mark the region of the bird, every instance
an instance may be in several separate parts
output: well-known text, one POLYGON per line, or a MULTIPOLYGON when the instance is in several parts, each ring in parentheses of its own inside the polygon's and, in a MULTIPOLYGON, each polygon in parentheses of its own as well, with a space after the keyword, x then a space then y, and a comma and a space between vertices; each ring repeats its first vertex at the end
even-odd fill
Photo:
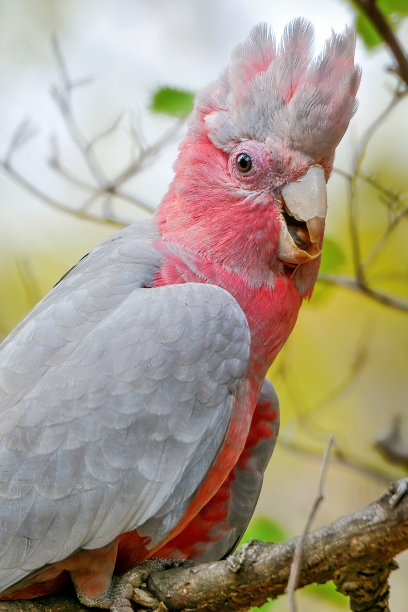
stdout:
POLYGON ((198 93, 174 168, 174 177, 155 214, 110 236, 79 261, 33 309, 0 345, 0 600, 24 599, 62 592, 72 584, 81 603, 118 611, 114 585, 117 577, 153 558, 207 561, 225 558, 235 549, 252 517, 279 428, 279 401, 266 374, 294 327, 302 301, 311 297, 318 275, 327 211, 326 184, 332 170, 335 150, 356 110, 360 70, 354 63, 355 35, 351 28, 331 35, 319 56, 314 56, 313 25, 302 17, 288 23, 279 42, 267 24, 259 23, 233 51, 229 63, 217 79, 198 93))

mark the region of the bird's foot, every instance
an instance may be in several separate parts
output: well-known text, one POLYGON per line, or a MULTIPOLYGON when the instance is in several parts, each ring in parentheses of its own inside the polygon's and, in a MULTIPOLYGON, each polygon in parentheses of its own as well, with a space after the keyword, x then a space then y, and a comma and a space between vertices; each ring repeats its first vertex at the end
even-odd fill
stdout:
POLYGON ((104 609, 108 609, 112 612, 132 612, 134 609, 131 602, 135 603, 137 611, 162 612, 167 612, 167 608, 164 603, 160 602, 152 595, 148 592, 146 582, 151 573, 179 567, 192 565, 191 561, 186 560, 153 558, 144 562, 132 569, 118 576, 114 576, 110 588, 103 593, 95 597, 89 597, 77 589, 77 596, 81 603, 90 607, 98 607, 104 609))

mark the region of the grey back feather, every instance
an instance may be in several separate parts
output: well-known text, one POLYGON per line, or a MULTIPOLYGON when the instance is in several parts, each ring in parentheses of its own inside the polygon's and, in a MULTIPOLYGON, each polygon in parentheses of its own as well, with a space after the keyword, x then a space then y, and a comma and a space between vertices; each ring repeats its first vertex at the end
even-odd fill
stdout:
POLYGON ((245 375, 249 353, 250 337, 246 317, 232 296, 219 287, 198 283, 148 288, 160 266, 161 256, 153 245, 159 238, 153 220, 129 227, 105 241, 80 262, 26 318, 0 347, 0 592, 37 569, 66 558, 79 549, 103 547, 121 533, 137 528, 151 539, 151 545, 159 544, 180 520, 222 446, 240 384, 245 375))
POLYGON ((232 54, 230 63, 219 79, 206 88, 197 98, 190 129, 198 129, 200 116, 204 115, 209 137, 216 146, 228 152, 241 140, 247 139, 279 141, 313 158, 330 157, 341 139, 356 108, 355 97, 360 78, 360 69, 354 66, 355 34, 349 27, 341 34, 333 33, 320 56, 313 59, 313 27, 306 19, 298 18, 288 25, 278 45, 267 24, 259 24, 251 32, 248 40, 237 47, 232 54))

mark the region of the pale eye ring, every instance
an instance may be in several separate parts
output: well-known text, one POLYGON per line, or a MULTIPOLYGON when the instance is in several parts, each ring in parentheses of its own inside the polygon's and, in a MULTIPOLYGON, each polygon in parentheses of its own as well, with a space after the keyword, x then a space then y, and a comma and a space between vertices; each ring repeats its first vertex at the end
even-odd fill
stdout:
POLYGON ((253 165, 252 158, 248 153, 244 152, 242 152, 237 156, 236 161, 236 167, 238 171, 242 174, 247 174, 251 170, 253 165))

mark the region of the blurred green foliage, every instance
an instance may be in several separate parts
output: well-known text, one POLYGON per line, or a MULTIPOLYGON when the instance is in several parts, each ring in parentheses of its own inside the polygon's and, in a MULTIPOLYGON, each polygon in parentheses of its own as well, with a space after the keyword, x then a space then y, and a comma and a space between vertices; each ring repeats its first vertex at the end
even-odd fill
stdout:
MULTIPOLYGON (((384 42, 381 36, 357 4, 351 0, 348 0, 357 13, 355 21, 355 26, 358 33, 368 49, 372 49, 384 42)), ((408 0, 378 0, 376 3, 378 7, 386 18, 390 25, 394 29, 399 25, 402 19, 408 15, 408 0)))
POLYGON ((285 532, 282 526, 276 522, 266 517, 256 517, 251 521, 239 545, 241 545, 251 540, 256 540, 272 542, 280 542, 285 540, 289 537, 285 532))
MULTIPOLYGON (((240 545, 252 540, 258 540, 277 543, 285 540, 289 537, 282 525, 277 522, 266 517, 255 517, 249 525, 241 541, 240 545)), ((333 582, 331 581, 323 585, 309 585, 302 590, 302 593, 308 594, 316 598, 346 609, 348 608, 348 599, 338 592, 333 582)), ((276 600, 266 602, 263 606, 251 608, 251 612, 261 611, 266 612, 273 610, 276 603, 276 600)))
POLYGON ((324 250, 323 248, 320 270, 323 273, 332 273, 337 271, 344 263, 346 259, 345 255, 342 249, 338 243, 327 235, 324 239, 324 250))
POLYGON ((303 587, 302 592, 303 594, 307 594, 317 598, 325 601, 338 607, 345 609, 349 609, 349 599, 337 591, 336 587, 332 581, 330 581, 324 584, 313 584, 303 587))
POLYGON ((154 93, 150 104, 150 108, 153 112, 165 114, 174 117, 185 117, 189 115, 193 107, 194 97, 194 93, 189 91, 177 89, 169 87, 161 87, 154 93))

